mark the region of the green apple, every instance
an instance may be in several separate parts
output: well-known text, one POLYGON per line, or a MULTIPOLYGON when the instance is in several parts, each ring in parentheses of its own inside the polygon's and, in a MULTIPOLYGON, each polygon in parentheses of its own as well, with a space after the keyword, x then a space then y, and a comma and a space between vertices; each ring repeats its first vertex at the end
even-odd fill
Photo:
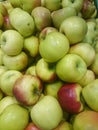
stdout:
POLYGON ((98 84, 98 79, 97 78, 91 82, 82 89, 82 94, 85 101, 92 110, 97 111, 98 111, 98 97, 97 99, 98 91, 98 86, 97 88, 98 84))
POLYGON ((73 54, 67 54, 57 62, 56 67, 56 72, 58 77, 62 80, 66 82, 72 82, 70 83, 75 82, 76 82, 83 78, 84 74, 85 75, 87 71, 87 66, 85 62, 79 55, 73 54))
POLYGON ((37 31, 40 31, 46 27, 51 26, 52 22, 51 16, 51 12, 46 8, 41 6, 34 8, 31 13, 31 15, 34 19, 35 24, 37 31))
POLYGON ((0 65, 3 65, 3 60, 4 52, 0 47, 0 65))
POLYGON ((83 58, 83 59, 85 62, 87 66, 87 67, 91 65, 93 62, 95 58, 95 54, 96 56, 94 48, 88 43, 83 42, 79 42, 81 43, 78 43, 74 45, 71 46, 69 52, 69 53, 74 54, 76 54, 83 58))
POLYGON ((82 41, 84 38, 87 32, 87 24, 85 20, 81 17, 77 16, 73 16, 66 18, 62 23, 60 27, 60 32, 66 35, 67 39, 68 38, 70 42, 70 44, 74 44, 82 41))
POLYGON ((69 49, 69 41, 64 34, 63 34, 59 32, 56 31, 49 33, 44 36, 44 37, 40 39, 39 52, 42 57, 42 59, 43 57, 45 61, 52 63, 57 61, 62 58, 62 57, 68 53, 69 49))
POLYGON ((29 122, 29 114, 28 110, 17 104, 12 104, 8 106, 4 109, 4 110, 2 114, 0 116, 0 129, 3 130, 21 130, 25 129, 25 128, 29 122))
POLYGON ((31 36, 24 39, 24 50, 27 52, 33 57, 37 56, 39 53, 39 40, 37 36, 31 36))
POLYGON ((52 12, 51 15, 54 27, 56 27, 58 30, 60 27, 60 26, 64 19, 65 19, 71 16, 75 16, 76 14, 76 10, 74 8, 67 6, 69 7, 62 8, 58 10, 52 12))
POLYGON ((49 0, 51 1, 47 0, 41 0, 41 6, 43 6, 51 11, 51 12, 57 10, 61 8, 61 0, 49 0))
POLYGON ((45 96, 38 102, 32 107, 30 114, 32 120, 36 125, 37 126, 41 129, 44 130, 50 130, 58 126, 61 121, 63 117, 63 113, 60 105, 57 99, 52 96, 48 95, 45 96))
POLYGON ((23 71, 25 68, 26 70, 26 68, 28 64, 28 57, 26 53, 22 51, 21 53, 15 56, 9 56, 5 54, 3 57, 3 62, 4 66, 10 70, 14 70, 23 71), (9 63, 9 61, 10 61, 10 62, 9 63))
POLYGON ((35 25, 33 17, 27 12, 20 8, 14 8, 9 14, 10 22, 13 27, 22 35, 25 37, 27 37, 33 34, 35 30, 35 25))
MULTIPOLYGON (((2 4, 3 4, 6 9, 8 14, 10 13, 10 10, 11 12, 13 8, 14 9, 9 0, 3 0, 2 4)), ((6 16, 6 15, 7 14, 3 15, 6 16)))
POLYGON ((15 97, 11 96, 7 96, 3 97, 0 101, 0 116, 6 107, 7 108, 9 105, 14 104, 19 104, 17 100, 16 101, 15 97))
POLYGON ((4 20, 3 16, 0 12, 0 29, 2 27, 4 20))
POLYGON ((43 58, 42 58, 38 60, 35 67, 36 73, 36 74, 42 81, 47 82, 51 82, 55 81, 57 77, 55 69, 55 65, 50 63, 50 64, 46 62, 43 58))
POLYGON ((62 0, 61 5, 62 3, 62 7, 69 7, 67 6, 72 7, 74 7, 76 9, 77 13, 80 12, 81 8, 82 9, 83 4, 83 0, 73 0, 75 1, 71 0, 62 0))
POLYGON ((22 51, 23 47, 24 38, 22 36, 18 31, 14 30, 8 30, 4 31, 1 35, 0 44, 1 44, 1 48, 4 52, 6 54, 12 56, 17 55, 22 51))
POLYGON ((98 120, 98 112, 90 110, 86 111, 81 112, 75 116, 75 118, 73 124, 73 130, 97 130, 98 128, 98 122, 97 124, 98 120))
POLYGON ((30 66, 26 69, 25 74, 28 74, 36 76, 37 75, 36 72, 36 65, 32 65, 30 66))
POLYGON ((0 87, 3 93, 10 96, 13 96, 13 89, 15 82, 18 78, 22 77, 22 73, 16 70, 8 70, 2 74, 0 78, 0 87))

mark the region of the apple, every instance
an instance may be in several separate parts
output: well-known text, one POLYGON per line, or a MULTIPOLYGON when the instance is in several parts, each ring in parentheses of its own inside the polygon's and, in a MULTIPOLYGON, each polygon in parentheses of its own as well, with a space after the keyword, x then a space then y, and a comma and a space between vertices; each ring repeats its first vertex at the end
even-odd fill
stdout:
POLYGON ((98 122, 97 124, 98 120, 98 112, 91 110, 87 110, 89 111, 85 111, 81 112, 78 114, 76 116, 73 123, 73 130, 97 130, 98 128, 98 122))
POLYGON ((97 88, 98 84, 98 79, 97 78, 91 82, 82 89, 82 94, 85 101, 90 108, 95 111, 98 111, 98 97, 97 99, 98 92, 97 88))
POLYGON ((22 77, 22 73, 16 70, 8 70, 6 71, 1 75, 0 80, 0 87, 2 91, 5 95, 13 96, 13 89, 15 81, 19 78, 22 77))
POLYGON ((3 130, 21 130, 25 129, 25 128, 27 125, 29 121, 29 114, 28 110, 18 104, 12 104, 8 106, 4 109, 4 110, 2 114, 0 116, 0 129, 3 130))
POLYGON ((36 76, 28 75, 24 74, 26 75, 24 75, 16 80, 16 81, 13 88, 13 93, 17 100, 22 104, 26 106, 30 106, 36 103, 38 100, 41 94, 43 87, 41 80, 36 76))
POLYGON ((32 65, 30 66, 26 69, 25 74, 27 74, 37 76, 36 71, 36 65, 32 65))
POLYGON ((51 1, 47 0, 41 0, 41 6, 43 6, 51 11, 51 12, 57 10, 61 8, 61 0, 49 0, 51 1))
POLYGON ((21 0, 9 0, 9 2, 14 8, 19 7, 20 7, 21 3, 21 0))
POLYGON ((75 44, 82 41, 84 38, 87 32, 87 24, 85 20, 81 17, 77 16, 73 16, 66 18, 62 23, 60 27, 60 32, 66 35, 67 39, 68 38, 70 42, 70 44, 75 44))
POLYGON ((4 53, 2 49, 0 47, 0 65, 3 65, 3 59, 4 53))
POLYGON ((8 70, 4 65, 0 65, 0 78, 2 74, 8 70))
POLYGON ((37 56, 39 53, 39 40, 37 36, 31 36, 24 39, 24 50, 27 52, 33 57, 37 56))
POLYGON ((65 35, 59 32, 55 31, 52 32, 47 34, 42 38, 40 39, 39 52, 42 58, 47 62, 51 63, 56 62, 62 58, 62 57, 68 53, 69 49, 69 41, 65 35))
POLYGON ((33 34, 34 34, 35 30, 35 23, 33 17, 27 12, 20 8, 14 8, 9 14, 9 16, 10 22, 14 29, 15 28, 23 37, 27 37, 33 34))
POLYGON ((38 60, 35 67, 36 74, 42 81, 47 82, 51 82, 55 81, 57 77, 55 69, 55 65, 50 63, 50 64, 46 62, 43 58, 42 58, 38 60))
POLYGON ((78 113, 82 111, 84 106, 83 105, 82 101, 81 100, 82 87, 77 83, 65 83, 58 91, 58 100, 63 110, 69 113, 73 114, 78 113))
POLYGON ((21 53, 15 56, 9 56, 5 54, 3 57, 3 63, 5 67, 11 70, 15 70, 22 71, 25 69, 26 69, 26 68, 28 64, 28 57, 26 53, 22 51, 21 53), (9 63, 9 61, 10 61, 10 62, 9 63))
POLYGON ((48 95, 45 96, 32 107, 30 114, 32 120, 37 127, 43 130, 50 130, 58 126, 58 125, 61 121, 63 117, 63 113, 60 105, 57 99, 52 96, 48 95))
POLYGON ((30 122, 24 130, 42 130, 36 126, 33 122, 30 122))
POLYGON ((71 46, 69 50, 69 53, 74 54, 76 54, 83 58, 83 59, 85 62, 87 66, 87 67, 91 65, 93 62, 95 58, 95 54, 96 56, 94 48, 88 43, 82 42, 79 43, 71 46))
POLYGON ((10 30, 14 29, 13 28, 11 24, 9 19, 9 15, 5 15, 7 16, 4 16, 4 20, 2 28, 3 28, 3 31, 8 30, 12 29, 10 30))
POLYGON ((74 8, 67 6, 69 7, 65 7, 58 10, 52 12, 51 15, 53 23, 53 26, 57 28, 58 30, 60 27, 60 26, 64 19, 65 19, 71 16, 75 16, 76 14, 76 10, 74 8))
POLYGON ((52 22, 51 16, 51 12, 46 8, 41 6, 34 8, 31 13, 31 15, 34 19, 35 24, 36 28, 36 30, 40 32, 40 31, 46 27, 51 26, 52 22))
POLYGON ((1 36, 0 42, 1 46, 1 48, 4 52, 6 54, 12 56, 17 55, 21 52, 23 48, 23 44, 24 40, 20 33, 18 31, 14 30, 10 29, 12 30, 7 30, 2 33, 1 36))
POLYGON ((7 108, 9 105, 14 104, 18 104, 20 103, 16 100, 14 96, 4 96, 0 101, 0 116, 6 107, 7 108))
POLYGON ((67 6, 75 8, 77 12, 77 13, 80 12, 81 8, 82 9, 83 4, 83 0, 73 0, 75 1, 71 0, 62 0, 61 5, 62 3, 62 7, 69 7, 67 6))
POLYGON ((87 71, 87 66, 85 62, 79 55, 73 54, 67 54, 57 62, 56 67, 56 73, 58 77, 62 80, 66 82, 70 82, 71 83, 76 82, 83 78, 84 74, 85 75, 87 71))
POLYGON ((2 27, 4 20, 3 16, 0 12, 0 29, 2 27))
POLYGON ((0 2, 0 13, 4 16, 8 14, 7 10, 3 4, 3 2, 0 2))

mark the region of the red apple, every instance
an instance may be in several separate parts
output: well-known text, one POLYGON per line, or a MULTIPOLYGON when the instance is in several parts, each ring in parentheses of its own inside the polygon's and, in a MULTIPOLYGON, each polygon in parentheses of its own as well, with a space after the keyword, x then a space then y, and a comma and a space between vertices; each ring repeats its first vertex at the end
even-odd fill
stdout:
POLYGON ((32 122, 30 122, 25 129, 26 130, 42 130, 40 129, 32 122))

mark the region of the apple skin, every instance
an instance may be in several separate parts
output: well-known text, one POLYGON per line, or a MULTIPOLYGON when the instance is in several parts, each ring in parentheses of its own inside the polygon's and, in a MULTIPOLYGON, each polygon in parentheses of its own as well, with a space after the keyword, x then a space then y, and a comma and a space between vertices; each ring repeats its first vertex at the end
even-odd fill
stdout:
POLYGON ((85 75, 87 71, 87 67, 85 62, 79 55, 73 54, 67 54, 57 62, 56 67, 56 73, 59 78, 64 81, 67 82, 73 83, 78 81, 85 75))
POLYGON ((35 25, 38 32, 39 32, 46 27, 51 26, 52 22, 51 16, 51 12, 46 8, 41 6, 39 7, 37 7, 32 10, 31 15, 34 19, 35 25))
POLYGON ((26 106, 30 106, 35 104, 38 100, 41 94, 43 87, 43 85, 41 81, 37 76, 27 75, 26 74, 24 75, 16 80, 16 81, 13 88, 13 93, 16 99, 22 104, 26 106))
POLYGON ((33 122, 30 122, 24 130, 42 130, 36 126, 33 122))
POLYGON ((13 87, 15 82, 18 78, 22 77, 22 73, 16 70, 8 70, 2 74, 0 78, 0 87, 2 91, 5 95, 13 96, 13 87))
POLYGON ((59 90, 58 93, 58 100, 64 111, 68 111, 66 112, 73 114, 81 112, 83 109, 83 104, 80 98, 80 96, 82 92, 82 88, 79 84, 75 83, 68 83, 64 84, 59 90))
POLYGON ((1 46, 1 48, 4 52, 6 54, 12 56, 17 55, 22 51, 23 47, 23 42, 24 40, 20 33, 15 30, 14 30, 10 29, 12 30, 7 30, 2 33, 1 36, 0 42, 1 46))
POLYGON ((4 16, 6 16, 8 14, 7 10, 3 4, 3 2, 0 2, 0 13, 4 16))
POLYGON ((2 49, 0 47, 0 66, 3 65, 3 59, 4 53, 2 49))
POLYGON ((36 126, 43 130, 50 130, 56 127, 57 127, 57 126, 61 121, 63 117, 63 113, 60 105, 57 99, 52 96, 48 95, 45 96, 38 102, 32 107, 30 114, 32 120, 36 126))
POLYGON ((50 64, 46 62, 43 58, 42 58, 38 60, 35 67, 36 74, 42 81, 47 82, 51 82, 55 81, 57 77, 55 69, 55 65, 54 64, 50 64))
POLYGON ((70 47, 69 53, 74 54, 76 54, 83 58, 83 59, 85 62, 87 66, 87 67, 91 65, 93 62, 95 58, 95 54, 96 56, 94 48, 88 43, 80 42, 80 43, 73 45, 70 47))
POLYGON ((62 58, 62 57, 68 53, 69 49, 69 41, 66 37, 66 36, 59 32, 55 31, 50 33, 49 32, 46 36, 45 34, 45 37, 40 39, 39 52, 42 58, 47 62, 52 63, 57 61, 62 58))
POLYGON ((60 27, 60 32, 66 35, 67 39, 68 38, 70 42, 70 44, 75 44, 82 41, 84 38, 87 32, 87 26, 86 22, 82 17, 76 16, 73 16, 66 18, 62 23, 60 27))
POLYGON ((2 74, 8 70, 4 65, 0 65, 0 78, 2 74))
POLYGON ((98 120, 98 112, 90 110, 81 112, 78 114, 76 116, 73 123, 73 130, 97 130, 98 128, 98 122, 97 124, 98 120))
POLYGON ((28 110, 24 108, 18 104, 12 104, 8 106, 4 109, 4 110, 2 114, 0 116, 0 129, 3 130, 23 130, 27 125, 29 121, 29 114, 28 110))
POLYGON ((4 22, 4 19, 2 14, 0 12, 0 28, 1 28, 4 22))

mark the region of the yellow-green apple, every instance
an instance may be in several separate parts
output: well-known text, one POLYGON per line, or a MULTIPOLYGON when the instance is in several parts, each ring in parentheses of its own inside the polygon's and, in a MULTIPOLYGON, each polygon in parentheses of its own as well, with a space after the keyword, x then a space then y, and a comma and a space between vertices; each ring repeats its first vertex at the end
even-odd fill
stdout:
POLYGON ((36 126, 33 122, 32 122, 28 123, 28 124, 24 130, 42 130, 36 126))
POLYGON ((70 44, 74 44, 82 41, 84 38, 87 32, 87 24, 85 20, 81 17, 77 16, 71 16, 67 18, 62 22, 62 23, 60 27, 60 32, 65 34, 68 39, 69 39, 70 43, 70 44))
POLYGON ((98 84, 98 79, 97 78, 83 88, 82 90, 82 94, 85 101, 92 110, 97 111, 98 111, 98 97, 97 99, 98 91, 98 86, 97 88, 98 84))
POLYGON ((26 52, 30 54, 28 55, 31 55, 33 57, 37 56, 39 52, 39 40, 37 36, 31 36, 24 39, 24 47, 23 47, 26 52))
POLYGON ((30 66, 26 69, 25 74, 33 75, 36 76, 37 75, 36 72, 36 65, 32 65, 30 66))
POLYGON ((28 110, 21 106, 17 104, 12 104, 8 106, 4 109, 4 110, 0 116, 0 129, 3 130, 21 130, 25 129, 25 128, 27 125, 29 121, 29 114, 28 110))
POLYGON ((6 54, 12 56, 17 55, 22 51, 23 47, 24 38, 23 37, 18 31, 14 30, 10 29, 12 30, 7 30, 2 33, 1 36, 0 42, 1 46, 1 48, 4 52, 6 54))
POLYGON ((73 114, 78 113, 82 111, 84 107, 81 99, 82 88, 81 85, 80 85, 77 83, 66 83, 59 89, 58 94, 58 100, 63 110, 69 113, 73 114))
POLYGON ((67 37, 63 34, 59 32, 55 31, 52 32, 47 34, 43 37, 40 39, 39 52, 42 57, 42 59, 43 57, 45 61, 52 63, 57 61, 62 58, 62 57, 68 53, 69 49, 69 41, 67 37))
POLYGON ((87 66, 84 60, 78 55, 74 54, 69 54, 69 53, 67 54, 56 63, 56 73, 58 77, 62 80, 66 82, 71 82, 71 83, 79 81, 81 78, 82 80, 82 77, 86 74, 87 70, 87 66))
POLYGON ((1 115, 5 108, 12 104, 19 104, 19 103, 15 98, 14 96, 7 96, 3 97, 0 101, 0 115, 1 115))
POLYGON ((82 77, 83 78, 79 80, 78 83, 83 87, 84 87, 90 83, 90 82, 94 81, 96 77, 95 78, 95 74, 92 70, 88 69, 87 70, 86 74, 82 77))
POLYGON ((51 1, 47 0, 41 0, 41 6, 43 6, 51 11, 51 12, 57 10, 61 8, 61 0, 49 0, 51 1))
POLYGON ((30 106, 36 103, 38 100, 41 94, 43 87, 42 82, 37 76, 27 75, 26 74, 24 75, 16 80, 16 81, 13 88, 13 93, 17 100, 22 104, 26 106, 30 106))
POLYGON ((4 22, 4 19, 2 14, 0 12, 0 28, 1 28, 4 22))
POLYGON ((78 43, 74 45, 71 46, 69 52, 69 53, 74 54, 76 54, 83 58, 83 59, 85 62, 87 66, 87 67, 91 65, 93 62, 95 58, 95 54, 96 56, 94 48, 88 43, 83 42, 79 42, 81 43, 78 43))
POLYGON ((0 66, 3 65, 3 60, 4 52, 0 47, 0 66))
POLYGON ((40 31, 46 27, 51 26, 52 22, 51 16, 51 12, 46 8, 41 6, 34 8, 31 13, 32 18, 33 17, 35 24, 37 32, 38 31, 40 31))
POLYGON ((9 16, 10 22, 13 27, 14 28, 22 35, 25 37, 27 37, 31 35, 35 32, 35 25, 33 17, 27 12, 20 8, 14 8, 9 14, 9 16))
POLYGON ((98 112, 90 110, 81 112, 78 114, 76 116, 73 123, 73 130, 97 130, 98 128, 98 122, 97 124, 98 120, 98 112))
POLYGON ((76 13, 80 12, 81 8, 82 9, 83 4, 83 0, 73 0, 75 1, 71 0, 62 0, 61 5, 62 3, 62 7, 69 7, 67 6, 71 7, 76 8, 74 9, 78 12, 76 13))
POLYGON ((52 12, 51 15, 53 23, 53 26, 57 28, 58 30, 60 27, 60 26, 64 19, 65 19, 71 16, 75 16, 76 14, 76 10, 72 7, 68 7, 70 6, 66 7, 65 7, 58 10, 52 12))
POLYGON ((0 80, 0 87, 2 91, 5 95, 13 96, 13 89, 15 81, 19 78, 22 77, 23 74, 20 72, 16 70, 8 70, 6 71, 1 75, 0 80))
POLYGON ((25 69, 26 69, 26 68, 28 64, 28 57, 26 53, 22 51, 21 53, 15 56, 9 56, 5 54, 3 57, 3 63, 5 67, 6 65, 6 68, 10 69, 11 71, 11 69, 15 70, 22 71, 25 69), (10 61, 10 62, 9 63, 9 61, 10 61))
POLYGON ((45 82, 51 82, 55 81, 57 77, 55 69, 55 64, 48 63, 42 58, 38 60, 35 67, 36 73, 36 74, 39 78, 45 82))
POLYGON ((58 99, 58 95, 57 94, 60 88, 62 87, 63 83, 62 81, 57 79, 57 80, 52 83, 47 83, 43 86, 45 86, 44 89, 44 94, 46 95, 50 95, 58 99))
POLYGON ((63 117, 63 114, 62 109, 57 99, 52 96, 48 95, 45 96, 32 107, 30 114, 32 120, 36 126, 43 130, 51 130, 56 127, 58 126, 61 121, 63 117))

